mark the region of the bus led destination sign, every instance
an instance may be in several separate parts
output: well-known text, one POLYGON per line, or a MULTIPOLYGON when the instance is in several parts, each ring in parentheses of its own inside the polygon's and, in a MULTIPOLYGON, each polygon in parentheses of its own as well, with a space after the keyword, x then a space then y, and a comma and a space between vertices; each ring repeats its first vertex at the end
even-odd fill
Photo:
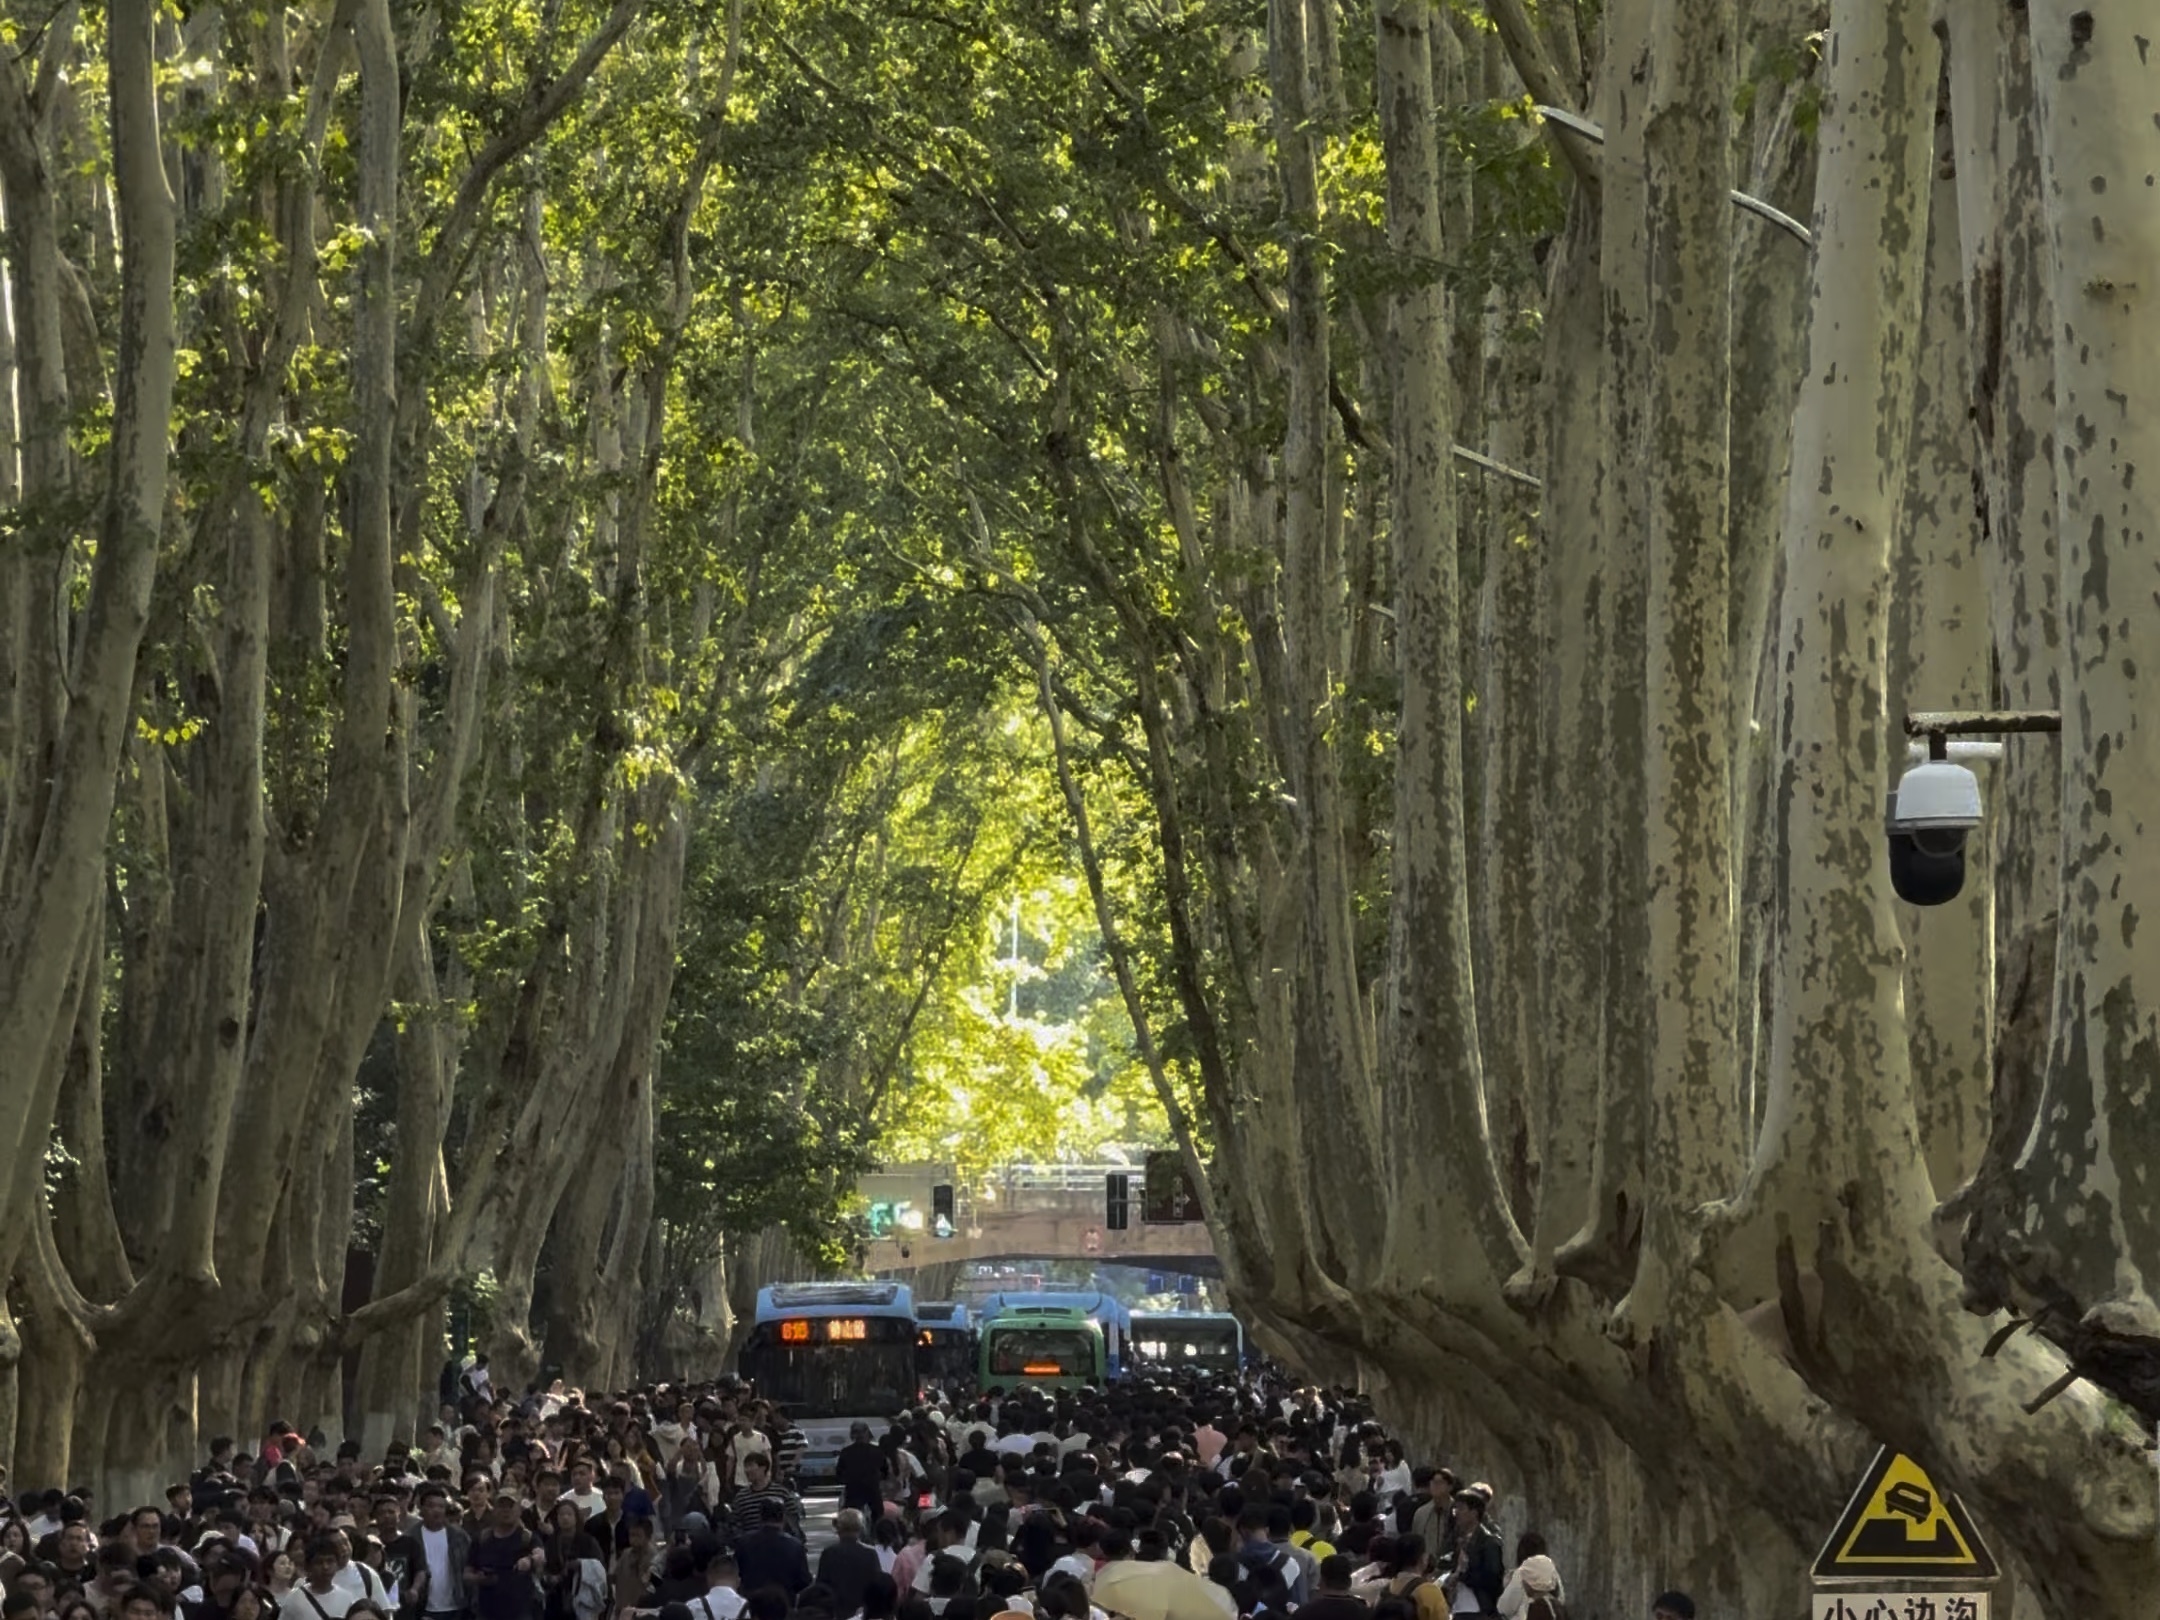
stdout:
POLYGON ((868 1336, 867 1320, 860 1318, 830 1318, 821 1320, 801 1319, 786 1319, 779 1324, 779 1338, 783 1344, 807 1344, 813 1341, 855 1343, 867 1342, 868 1336))

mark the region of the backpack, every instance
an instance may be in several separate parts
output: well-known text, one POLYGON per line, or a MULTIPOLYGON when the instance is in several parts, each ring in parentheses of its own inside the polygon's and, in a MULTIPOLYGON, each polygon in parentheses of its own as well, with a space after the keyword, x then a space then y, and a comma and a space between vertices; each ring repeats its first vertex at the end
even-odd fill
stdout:
POLYGON ((1557 1596, 1535 1596, 1530 1599, 1522 1613, 1521 1620, 1567 1620, 1564 1604, 1557 1596))
POLYGON ((1290 1575, 1292 1561, 1287 1554, 1281 1554, 1268 1564, 1250 1568, 1251 1608, 1254 1613, 1287 1614, 1291 1607, 1292 1585, 1290 1575))
POLYGON ((599 1561, 587 1558, 578 1560, 572 1567, 570 1609, 574 1620, 596 1620, 608 1607, 610 1596, 608 1577, 599 1561))

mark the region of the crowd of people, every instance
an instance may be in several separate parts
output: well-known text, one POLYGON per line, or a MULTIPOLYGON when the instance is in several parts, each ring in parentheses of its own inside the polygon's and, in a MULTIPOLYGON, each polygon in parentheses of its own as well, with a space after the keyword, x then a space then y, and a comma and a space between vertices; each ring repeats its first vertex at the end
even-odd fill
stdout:
MULTIPOLYGON (((836 1461, 840 1506, 828 1533, 807 1523, 794 1476, 803 1438, 779 1409, 736 1381, 651 1388, 593 1402, 558 1384, 516 1400, 495 1394, 481 1365, 415 1445, 393 1444, 378 1461, 275 1422, 251 1448, 216 1439, 204 1464, 154 1503, 109 1516, 87 1490, 31 1489, 0 1505, 0 1620, 1085 1620, 1226 1620, 1302 1612, 1306 1620, 1568 1620, 1565 1582, 1544 1539, 1528 1527, 1509 1537, 1491 1487, 1438 1466, 1413 1467, 1356 1396, 1261 1380, 1207 1387, 1125 1384, 1106 1390, 938 1394, 876 1431, 861 1423, 836 1461)), ((1676 1591, 1657 1599, 1652 1620, 1696 1620, 1693 1601, 1676 1591)))

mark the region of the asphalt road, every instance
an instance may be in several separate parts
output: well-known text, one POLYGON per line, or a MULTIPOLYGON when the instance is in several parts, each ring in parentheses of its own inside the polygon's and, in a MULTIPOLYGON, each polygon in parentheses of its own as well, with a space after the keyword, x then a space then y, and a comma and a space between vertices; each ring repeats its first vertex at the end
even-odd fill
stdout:
POLYGON ((838 1490, 817 1490, 802 1493, 805 1537, 810 1563, 815 1567, 819 1553, 837 1539, 833 1526, 833 1520, 839 1508, 838 1490))

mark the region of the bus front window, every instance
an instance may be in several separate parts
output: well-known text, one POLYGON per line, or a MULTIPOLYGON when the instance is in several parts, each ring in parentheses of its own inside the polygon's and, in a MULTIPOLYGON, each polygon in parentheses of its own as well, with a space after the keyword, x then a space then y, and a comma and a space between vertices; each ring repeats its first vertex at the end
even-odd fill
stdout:
POLYGON ((997 1377, 1092 1377, 1095 1371, 1093 1341, 1087 1333, 1072 1329, 1044 1328, 1008 1328, 992 1330, 990 1350, 990 1372, 997 1377))
POLYGON ((889 1325, 873 1317, 863 1341, 803 1344, 783 1342, 759 1329, 742 1357, 743 1369, 762 1397, 778 1402, 795 1419, 892 1414, 908 1405, 917 1387, 912 1327, 904 1321, 889 1325))

